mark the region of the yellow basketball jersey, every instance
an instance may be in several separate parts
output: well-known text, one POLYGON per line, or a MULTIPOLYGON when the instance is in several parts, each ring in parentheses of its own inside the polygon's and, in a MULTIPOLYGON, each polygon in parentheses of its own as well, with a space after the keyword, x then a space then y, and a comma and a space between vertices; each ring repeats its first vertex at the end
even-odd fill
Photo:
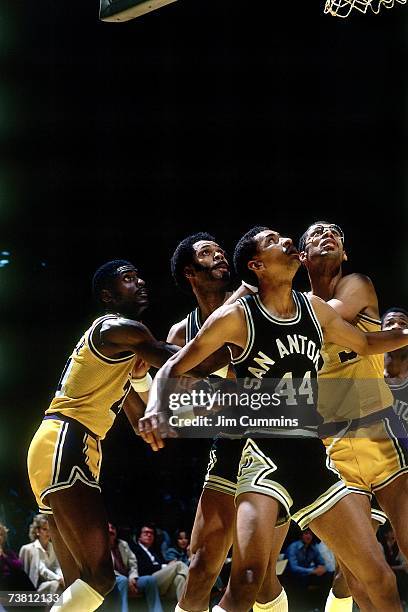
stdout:
POLYGON ((104 438, 119 411, 130 388, 130 376, 136 356, 132 354, 116 358, 109 358, 100 353, 95 346, 93 339, 94 332, 99 330, 103 322, 110 319, 118 319, 116 315, 111 314, 96 319, 91 326, 84 334, 76 346, 67 362, 63 371, 54 397, 45 414, 52 414, 57 412, 77 420, 99 437, 104 438))
MULTIPOLYGON (((324 343, 321 353, 325 363, 319 373, 319 410, 325 421, 339 421, 359 418, 392 405, 393 400, 392 395, 383 377, 384 365, 384 354, 378 355, 361 356, 347 348, 331 343, 324 343)), ((381 322, 363 314, 358 314, 354 326, 364 332, 375 332, 381 330, 381 322)))

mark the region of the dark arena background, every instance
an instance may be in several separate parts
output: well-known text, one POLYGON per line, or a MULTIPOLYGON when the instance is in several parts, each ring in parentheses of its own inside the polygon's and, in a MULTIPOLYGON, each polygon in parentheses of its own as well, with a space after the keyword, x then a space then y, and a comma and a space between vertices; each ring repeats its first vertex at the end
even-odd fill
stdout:
MULTIPOLYGON (((122 25, 98 21, 98 0, 14 0, 2 5, 0 24, 1 88, 0 244, 1 338, 0 518, 10 526, 10 543, 14 549, 26 541, 27 525, 36 508, 26 475, 26 449, 54 392, 62 367, 82 332, 98 313, 91 299, 90 280, 95 268, 116 256, 132 260, 149 286, 151 305, 143 320, 159 339, 165 337, 170 326, 192 309, 193 302, 174 286, 168 262, 177 243, 190 232, 210 231, 231 255, 236 241, 250 226, 263 223, 297 240, 310 222, 323 218, 343 226, 349 258, 345 271, 361 271, 374 279, 382 311, 392 305, 408 306, 407 275, 407 74, 408 6, 398 6, 377 16, 355 14, 344 20, 324 15, 322 5, 304 0, 249 3, 239 0, 182 0, 122 25)), ((105 440, 102 473, 103 492, 112 521, 130 529, 148 520, 173 532, 176 527, 191 527, 207 461, 209 440, 172 440, 156 455, 131 430, 122 414, 105 440)), ((306 278, 300 271, 296 287, 306 288, 306 278)))

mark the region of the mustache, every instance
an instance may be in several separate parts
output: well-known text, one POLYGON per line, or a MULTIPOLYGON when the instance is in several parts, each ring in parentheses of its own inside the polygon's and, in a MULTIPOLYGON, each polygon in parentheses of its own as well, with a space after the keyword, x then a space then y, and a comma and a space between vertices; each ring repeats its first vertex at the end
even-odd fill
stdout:
POLYGON ((217 268, 223 267, 227 268, 229 271, 229 265, 227 261, 226 260, 221 262, 220 262, 212 266, 212 269, 219 269, 217 268))

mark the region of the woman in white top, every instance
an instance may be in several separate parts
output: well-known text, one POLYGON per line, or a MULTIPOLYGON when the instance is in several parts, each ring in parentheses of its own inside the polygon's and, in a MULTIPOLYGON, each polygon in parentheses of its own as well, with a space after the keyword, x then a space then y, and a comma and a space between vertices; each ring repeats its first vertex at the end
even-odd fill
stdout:
POLYGON ((37 592, 44 593, 61 593, 64 589, 64 583, 60 566, 55 554, 50 538, 50 533, 48 521, 45 515, 39 514, 34 517, 29 529, 29 537, 32 542, 21 547, 19 556, 23 563, 25 571, 37 589, 37 592))

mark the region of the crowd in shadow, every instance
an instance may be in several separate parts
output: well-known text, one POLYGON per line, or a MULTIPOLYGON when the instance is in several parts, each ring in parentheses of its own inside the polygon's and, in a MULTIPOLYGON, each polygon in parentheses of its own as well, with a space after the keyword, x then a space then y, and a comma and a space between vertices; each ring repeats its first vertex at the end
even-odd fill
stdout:
MULTIPOLYGON (((115 588, 106 599, 101 609, 107 612, 130 612, 141 610, 152 612, 163 612, 173 609, 183 590, 191 557, 189 529, 183 527, 170 534, 167 529, 146 521, 136 528, 109 523, 110 545, 116 580, 115 588)), ((331 550, 308 529, 301 531, 293 524, 285 541, 276 570, 288 596, 290 610, 297 612, 323 611, 336 569, 336 560, 331 550)), ((64 579, 53 548, 47 516, 39 514, 33 517, 28 529, 28 542, 22 545, 18 553, 8 543, 8 530, 6 524, 0 523, 0 591, 24 591, 53 596, 61 593, 64 589, 64 579)), ((395 573, 402 603, 406 608, 408 600, 408 562, 400 552, 392 527, 387 523, 378 530, 378 541, 387 561, 395 573)), ((212 605, 220 600, 228 582, 231 563, 231 551, 212 590, 212 605)), ((9 609, 4 601, 3 608, 9 609)))

